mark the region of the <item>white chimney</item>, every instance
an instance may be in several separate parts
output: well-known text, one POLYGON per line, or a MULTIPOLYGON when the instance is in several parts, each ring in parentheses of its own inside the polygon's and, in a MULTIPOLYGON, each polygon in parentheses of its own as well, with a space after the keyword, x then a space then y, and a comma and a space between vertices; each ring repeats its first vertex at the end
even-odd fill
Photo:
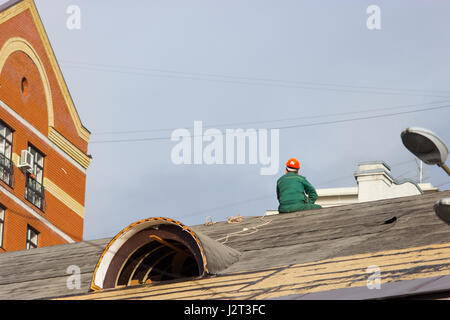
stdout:
POLYGON ((374 161, 372 162, 366 162, 358 164, 358 170, 354 175, 358 185, 358 202, 374 201, 376 200, 400 197, 423 194, 422 190, 417 183, 409 179, 397 180, 390 175, 391 170, 389 166, 382 161, 374 161))

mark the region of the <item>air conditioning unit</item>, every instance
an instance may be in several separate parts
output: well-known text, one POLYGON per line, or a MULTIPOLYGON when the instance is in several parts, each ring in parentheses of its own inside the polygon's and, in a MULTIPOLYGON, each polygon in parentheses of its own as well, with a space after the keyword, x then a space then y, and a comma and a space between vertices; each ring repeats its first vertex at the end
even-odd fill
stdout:
POLYGON ((33 155, 27 150, 22 150, 21 153, 21 155, 18 167, 25 170, 31 170, 33 166, 33 155))

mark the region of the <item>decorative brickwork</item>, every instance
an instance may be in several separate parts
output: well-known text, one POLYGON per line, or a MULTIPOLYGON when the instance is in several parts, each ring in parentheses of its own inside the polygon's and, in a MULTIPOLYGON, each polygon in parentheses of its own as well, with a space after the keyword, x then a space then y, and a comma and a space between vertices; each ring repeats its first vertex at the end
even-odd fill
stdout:
MULTIPOLYGON (((3 163, 12 163, 12 183, 7 183, 0 178, 0 203, 5 209, 1 252, 25 249, 28 225, 39 232, 38 247, 81 241, 83 233, 86 173, 91 158, 86 154, 90 132, 83 127, 74 106, 35 6, 32 0, 13 0, 0 7, 0 121, 13 130, 12 154, 3 163), (19 168, 22 151, 31 147, 39 151, 44 157, 42 175, 19 168), (43 188, 43 204, 26 193, 27 185, 36 197, 43 188)), ((4 154, 0 140, 0 153, 4 154)))

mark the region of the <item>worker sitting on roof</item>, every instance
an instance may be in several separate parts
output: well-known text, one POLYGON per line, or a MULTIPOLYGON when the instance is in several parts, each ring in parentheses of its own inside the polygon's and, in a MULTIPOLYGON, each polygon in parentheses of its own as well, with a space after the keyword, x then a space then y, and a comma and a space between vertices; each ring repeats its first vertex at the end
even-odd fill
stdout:
POLYGON ((284 213, 321 208, 321 206, 314 203, 318 196, 314 187, 308 182, 306 178, 298 174, 300 167, 299 160, 292 158, 288 160, 286 167, 286 174, 278 179, 277 184, 277 196, 279 203, 279 207, 278 209, 279 213, 284 213))

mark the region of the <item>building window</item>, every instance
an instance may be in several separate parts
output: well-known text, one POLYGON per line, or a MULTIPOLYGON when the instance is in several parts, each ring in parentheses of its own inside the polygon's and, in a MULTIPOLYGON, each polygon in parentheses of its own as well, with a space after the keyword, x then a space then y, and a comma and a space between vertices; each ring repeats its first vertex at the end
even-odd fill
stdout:
POLYGON ((38 246, 38 238, 39 232, 30 226, 28 226, 27 231, 27 236, 26 247, 27 251, 29 249, 37 248, 38 246))
POLYGON ((28 150, 33 156, 33 164, 30 172, 27 173, 25 193, 25 198, 41 210, 44 206, 44 187, 43 187, 44 155, 35 148, 29 145, 28 150))
POLYGON ((13 168, 13 164, 11 160, 12 152, 12 147, 13 133, 12 129, 5 125, 4 123, 0 122, 0 179, 7 184, 11 186, 12 184, 13 168))
POLYGON ((3 235, 4 231, 5 217, 5 209, 2 207, 0 207, 0 247, 3 247, 3 235))

